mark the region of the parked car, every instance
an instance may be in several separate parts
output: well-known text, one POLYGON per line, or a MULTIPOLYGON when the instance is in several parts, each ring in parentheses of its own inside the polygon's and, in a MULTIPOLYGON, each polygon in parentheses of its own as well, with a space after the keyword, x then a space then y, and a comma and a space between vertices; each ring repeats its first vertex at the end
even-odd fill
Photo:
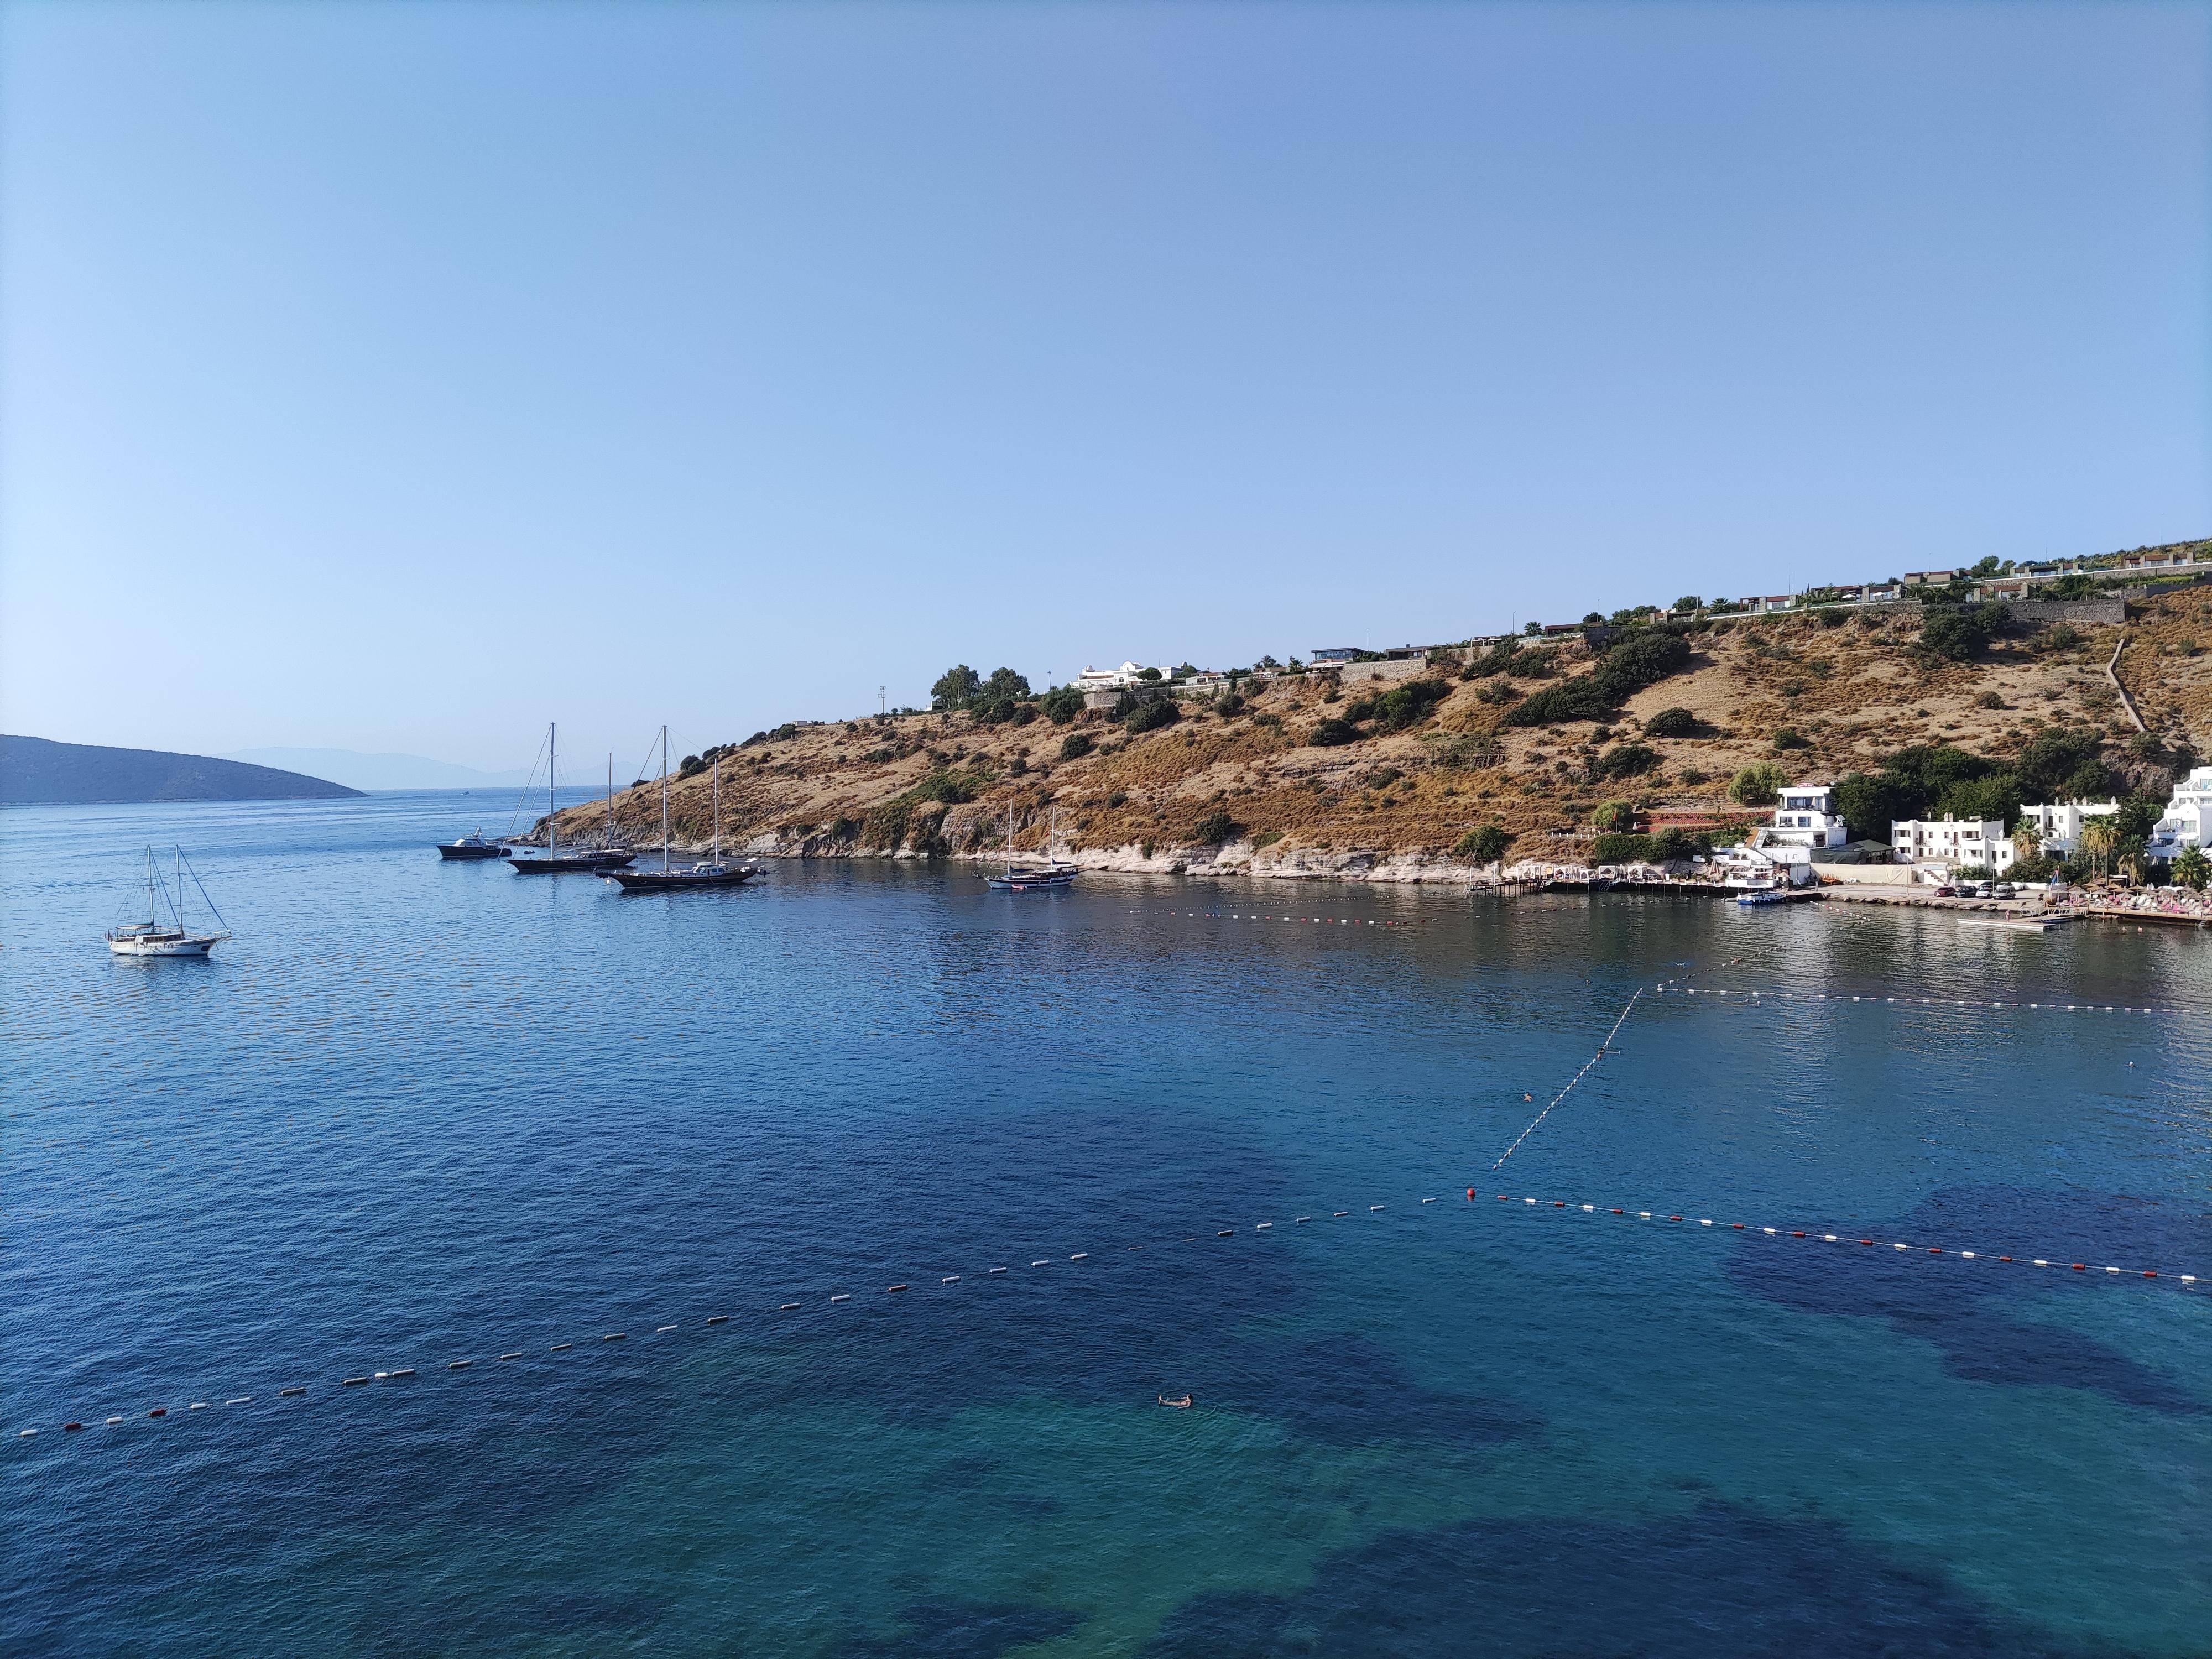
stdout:
POLYGON ((2018 890, 2014 883, 2008 882, 2000 882, 1996 884, 1995 895, 1997 898, 2008 900, 2016 896, 2018 890))
POLYGON ((1984 898, 1993 898, 1996 896, 1995 883, 1984 882, 1978 884, 1973 890, 1974 896, 1984 898))
POLYGON ((1934 896, 1958 896, 1958 890, 1948 884, 1936 886, 1934 890, 1934 896))

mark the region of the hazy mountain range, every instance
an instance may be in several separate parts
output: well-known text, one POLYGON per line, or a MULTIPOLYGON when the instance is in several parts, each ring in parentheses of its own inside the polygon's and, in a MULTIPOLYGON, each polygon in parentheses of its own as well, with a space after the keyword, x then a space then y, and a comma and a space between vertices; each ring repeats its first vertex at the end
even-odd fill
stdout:
POLYGON ((324 799, 352 796, 359 792, 319 777, 259 764, 171 752, 66 744, 26 736, 0 736, 0 805, 21 805, 159 801, 324 799))

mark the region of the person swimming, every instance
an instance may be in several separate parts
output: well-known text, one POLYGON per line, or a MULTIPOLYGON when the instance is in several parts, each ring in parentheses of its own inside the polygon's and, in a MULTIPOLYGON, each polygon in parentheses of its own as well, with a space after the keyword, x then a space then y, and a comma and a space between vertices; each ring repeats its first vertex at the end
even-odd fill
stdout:
POLYGON ((1179 1409, 1189 1409, 1194 1404, 1193 1395, 1187 1391, 1182 1396, 1172 1399, 1162 1394, 1157 1397, 1160 1407, 1179 1409))

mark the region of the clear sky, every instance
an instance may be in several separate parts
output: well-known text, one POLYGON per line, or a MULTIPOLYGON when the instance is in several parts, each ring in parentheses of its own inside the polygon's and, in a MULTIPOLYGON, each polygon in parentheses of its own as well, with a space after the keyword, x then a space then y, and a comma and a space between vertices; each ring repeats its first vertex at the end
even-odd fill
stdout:
POLYGON ((276 744, 407 750, 490 769, 526 764, 550 717, 577 752, 637 753, 662 720, 690 749, 783 720, 912 702, 954 660, 1057 677, 1125 658, 1226 666, 1332 644, 1424 642, 1691 592, 1740 594, 1997 556, 2084 553, 2212 532, 2212 10, 2200 5, 48 4, 0 7, 0 730, 209 752, 276 744))

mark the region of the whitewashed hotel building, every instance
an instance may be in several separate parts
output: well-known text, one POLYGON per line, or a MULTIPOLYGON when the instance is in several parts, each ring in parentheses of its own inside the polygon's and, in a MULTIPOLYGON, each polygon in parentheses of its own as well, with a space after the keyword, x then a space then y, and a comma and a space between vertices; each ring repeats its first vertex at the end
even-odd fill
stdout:
POLYGON ((2005 836, 2002 820, 1961 820, 1948 817, 1939 821, 1893 821, 1891 846, 1893 863, 1936 866, 1949 868, 1985 867, 2001 873, 2014 863, 2012 843, 2005 836))

